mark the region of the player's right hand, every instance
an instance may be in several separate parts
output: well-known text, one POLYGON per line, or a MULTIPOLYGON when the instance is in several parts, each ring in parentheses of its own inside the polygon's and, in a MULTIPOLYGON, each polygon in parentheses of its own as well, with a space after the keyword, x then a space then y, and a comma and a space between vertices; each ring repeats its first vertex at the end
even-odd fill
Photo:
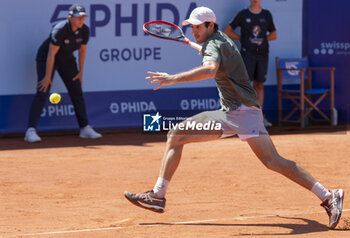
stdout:
POLYGON ((46 77, 46 76, 43 78, 44 79, 38 82, 38 86, 37 86, 39 90, 39 91, 46 92, 48 88, 52 83, 50 77, 46 77))
POLYGON ((151 75, 153 76, 146 77, 146 80, 149 80, 148 84, 151 84, 158 83, 160 84, 153 89, 154 90, 156 90, 163 86, 174 84, 175 82, 172 77, 173 76, 166 73, 160 72, 146 72, 151 75))

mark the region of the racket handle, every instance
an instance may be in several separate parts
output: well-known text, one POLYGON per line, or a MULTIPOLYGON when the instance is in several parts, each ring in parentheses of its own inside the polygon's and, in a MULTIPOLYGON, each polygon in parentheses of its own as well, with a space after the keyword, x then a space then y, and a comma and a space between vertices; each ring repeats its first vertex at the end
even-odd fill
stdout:
POLYGON ((195 49, 196 49, 200 52, 202 48, 202 46, 198 44, 191 41, 189 41, 188 44, 195 49))

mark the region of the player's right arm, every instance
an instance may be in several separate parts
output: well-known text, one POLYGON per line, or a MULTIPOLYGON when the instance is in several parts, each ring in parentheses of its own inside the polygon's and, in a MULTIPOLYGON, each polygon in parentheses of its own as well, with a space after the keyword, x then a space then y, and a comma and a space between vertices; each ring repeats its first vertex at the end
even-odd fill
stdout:
POLYGON ((225 30, 224 33, 231 38, 231 39, 240 41, 241 37, 240 39, 240 35, 236 34, 233 30, 231 26, 232 25, 228 25, 225 30))
POLYGON ((242 24, 242 19, 243 11, 240 11, 235 17, 228 25, 224 31, 225 34, 231 38, 231 39, 240 41, 241 40, 241 36, 234 32, 235 29, 242 24))
POLYGON ((159 85, 153 89, 156 90, 163 86, 170 85, 177 83, 196 81, 203 80, 215 77, 217 71, 219 67, 219 63, 215 61, 205 61, 202 65, 191 70, 172 75, 170 75, 166 73, 154 72, 148 72, 148 74, 153 75, 146 78, 149 82, 148 84, 158 83, 159 85))
POLYGON ((38 87, 39 91, 47 92, 46 91, 47 89, 52 82, 51 79, 52 74, 55 60, 55 56, 57 53, 60 47, 51 43, 50 42, 49 49, 46 64, 46 72, 44 78, 38 83, 38 87))

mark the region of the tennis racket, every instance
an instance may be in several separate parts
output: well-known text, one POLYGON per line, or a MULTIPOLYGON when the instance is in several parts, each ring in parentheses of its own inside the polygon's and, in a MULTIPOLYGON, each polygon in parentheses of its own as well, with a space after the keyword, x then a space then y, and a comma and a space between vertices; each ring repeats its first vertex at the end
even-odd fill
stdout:
POLYGON ((202 46, 191 41, 185 36, 181 28, 178 26, 172 23, 165 21, 160 20, 156 20, 154 21, 146 22, 143 26, 143 30, 148 34, 162 39, 171 40, 184 43, 196 49, 200 52, 202 48, 202 46))

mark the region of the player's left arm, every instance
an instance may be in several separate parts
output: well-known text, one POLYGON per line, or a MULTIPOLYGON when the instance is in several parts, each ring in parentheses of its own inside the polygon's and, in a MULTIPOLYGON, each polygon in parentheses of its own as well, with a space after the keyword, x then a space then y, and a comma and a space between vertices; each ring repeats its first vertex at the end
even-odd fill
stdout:
POLYGON ((267 40, 270 41, 278 39, 277 38, 277 34, 276 30, 274 31, 269 33, 268 37, 267 35, 267 40))
POLYGON ((215 61, 206 61, 200 66, 195 68, 188 71, 183 72, 171 75, 166 73, 156 72, 146 72, 151 75, 153 75, 145 78, 149 80, 148 84, 152 84, 156 83, 160 84, 153 89, 156 90, 163 86, 170 85, 177 83, 196 81, 204 80, 207 79, 215 77, 217 71, 219 67, 219 63, 215 61))
POLYGON ((83 74, 84 65, 86 54, 86 44, 82 44, 80 48, 79 49, 79 71, 77 75, 73 78, 73 81, 79 79, 81 84, 82 84, 82 80, 83 74))
POLYGON ((269 41, 276 40, 277 38, 277 33, 275 25, 273 19, 272 15, 268 10, 267 15, 267 23, 268 25, 267 30, 269 31, 269 35, 267 35, 267 40, 269 41))

